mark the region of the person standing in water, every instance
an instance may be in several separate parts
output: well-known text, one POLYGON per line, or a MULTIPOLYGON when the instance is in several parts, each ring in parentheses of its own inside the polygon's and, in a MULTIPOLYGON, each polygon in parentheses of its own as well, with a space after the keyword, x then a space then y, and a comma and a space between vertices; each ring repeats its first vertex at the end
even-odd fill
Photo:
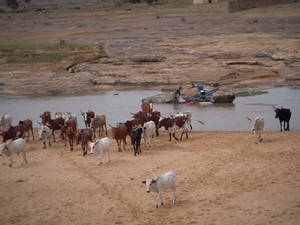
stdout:
POLYGON ((179 98, 181 94, 182 87, 180 85, 180 87, 173 91, 172 97, 173 95, 173 100, 174 104, 178 104, 179 102, 179 98))

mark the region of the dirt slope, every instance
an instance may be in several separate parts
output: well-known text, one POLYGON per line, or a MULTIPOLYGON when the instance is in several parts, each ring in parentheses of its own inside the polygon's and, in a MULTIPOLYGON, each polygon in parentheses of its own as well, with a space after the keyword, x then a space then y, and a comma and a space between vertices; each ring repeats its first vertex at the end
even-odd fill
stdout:
POLYGON ((299 17, 300 3, 254 9, 232 14, 204 14, 198 15, 169 10, 160 10, 158 15, 156 9, 164 6, 130 5, 130 11, 127 6, 115 9, 101 8, 100 4, 90 7, 92 3, 88 2, 89 6, 82 6, 80 10, 74 10, 68 5, 60 5, 55 8, 55 2, 49 6, 45 3, 43 13, 34 10, 26 13, 3 14, 0 24, 3 31, 0 36, 0 40, 36 41, 57 43, 62 40, 66 42, 99 44, 103 46, 108 57, 74 66, 71 73, 65 69, 74 62, 68 61, 63 61, 59 64, 18 65, 10 64, 0 65, 1 72, 0 81, 2 94, 7 94, 77 93, 136 87, 158 89, 165 86, 172 87, 181 84, 188 85, 195 83, 219 82, 222 88, 233 90, 262 89, 280 86, 299 86, 300 49, 299 44, 300 22, 299 17), (20 86, 20 82, 27 85, 20 86))

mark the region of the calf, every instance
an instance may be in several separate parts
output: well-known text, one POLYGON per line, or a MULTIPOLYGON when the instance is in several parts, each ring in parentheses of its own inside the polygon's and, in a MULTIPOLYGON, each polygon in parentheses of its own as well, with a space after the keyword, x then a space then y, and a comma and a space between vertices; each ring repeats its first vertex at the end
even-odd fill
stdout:
POLYGON ((178 140, 178 139, 175 135, 176 129, 178 128, 182 130, 180 140, 182 140, 182 137, 184 133, 186 134, 186 138, 188 138, 188 131, 186 127, 186 125, 187 117, 183 116, 177 116, 179 117, 169 118, 171 117, 165 118, 160 118, 159 124, 159 128, 164 127, 166 131, 169 131, 169 141, 171 141, 171 134, 173 134, 174 139, 178 140))
POLYGON ((144 128, 139 126, 137 127, 135 127, 132 129, 130 137, 131 137, 131 142, 133 146, 134 152, 134 156, 137 156, 135 155, 141 153, 141 148, 140 144, 141 140, 141 136, 143 132, 144 128))
POLYGON ((69 127, 68 127, 65 133, 65 145, 63 146, 66 146, 67 140, 68 140, 70 147, 71 152, 73 150, 73 146, 74 140, 76 136, 76 131, 75 133, 76 129, 75 131, 71 126, 69 127))
POLYGON ((46 147, 46 143, 48 139, 49 140, 49 144, 50 148, 52 146, 51 141, 52 143, 52 132, 53 134, 52 126, 48 124, 49 125, 45 125, 41 124, 41 126, 39 130, 37 130, 39 137, 40 140, 43 140, 43 149, 47 148, 46 147))
POLYGON ((90 131, 90 130, 81 129, 79 134, 78 134, 80 137, 81 146, 83 151, 83 155, 84 157, 87 153, 88 146, 88 142, 92 142, 93 135, 90 131))
POLYGON ((111 127, 112 135, 113 139, 115 139, 117 143, 118 147, 118 151, 121 151, 121 143, 123 140, 123 148, 125 151, 125 145, 127 145, 126 139, 127 133, 127 128, 125 124, 123 123, 118 123, 116 127, 112 127, 109 123, 108 125, 111 127))
POLYGON ((284 123, 283 127, 285 131, 289 131, 289 122, 292 114, 290 110, 290 109, 285 108, 281 107, 282 108, 276 108, 273 106, 275 113, 275 118, 278 118, 279 119, 280 127, 280 131, 282 131, 282 122, 284 122, 284 123))
POLYGON ((91 154, 96 153, 97 153, 98 161, 98 166, 102 164, 101 160, 102 154, 107 154, 107 163, 110 162, 110 150, 109 152, 111 145, 111 140, 109 138, 105 137, 106 138, 99 139, 94 142, 90 142, 91 154))
POLYGON ((262 140, 262 135, 264 127, 264 119, 261 117, 256 117, 255 120, 251 120, 251 119, 247 117, 250 121, 252 125, 252 129, 257 136, 258 141, 261 142, 262 140))
POLYGON ((106 116, 104 115, 97 115, 96 117, 91 119, 91 127, 93 128, 94 134, 94 138, 96 137, 95 134, 96 129, 99 129, 99 135, 98 135, 99 137, 102 136, 103 132, 104 132, 104 128, 102 127, 105 127, 105 131, 107 136, 107 129, 106 120, 106 116), (101 131, 102 129, 102 133, 101 131))
POLYGON ((3 154, 7 155, 5 156, 10 156, 9 161, 9 167, 12 167, 13 165, 13 164, 12 160, 15 153, 16 153, 19 155, 20 152, 22 152, 23 158, 22 163, 21 165, 25 164, 23 163, 27 164, 27 160, 25 150, 26 142, 24 139, 20 138, 19 139, 13 140, 11 139, 9 140, 4 144, 0 147, 0 156, 3 154))
POLYGON ((14 140, 17 138, 24 138, 25 134, 25 129, 24 125, 20 124, 15 126, 9 126, 11 127, 7 130, 9 131, 3 131, 2 134, 3 138, 3 142, 5 142, 11 139, 14 140))
POLYGON ((32 121, 29 119, 25 119, 27 120, 19 121, 19 125, 23 125, 25 128, 25 134, 27 131, 28 136, 27 137, 27 142, 29 142, 30 134, 29 130, 30 131, 31 131, 32 136, 33 140, 35 140, 34 136, 33 129, 32 121))
POLYGON ((147 193, 150 193, 150 191, 158 193, 158 195, 156 199, 156 208, 158 208, 158 204, 160 198, 161 201, 161 205, 163 205, 162 192, 163 190, 170 189, 172 190, 172 195, 173 203, 177 202, 176 201, 176 193, 175 195, 176 187, 175 183, 176 179, 176 175, 173 171, 169 171, 167 172, 161 176, 157 176, 153 179, 147 179, 144 181, 141 182, 147 185, 146 186, 147 193))
POLYGON ((75 131, 77 130, 77 124, 75 120, 74 119, 70 119, 65 123, 66 124, 61 126, 60 124, 61 136, 64 140, 65 134, 66 136, 66 132, 68 128, 68 127, 72 127, 74 132, 75 131))
POLYGON ((144 124, 144 128, 143 132, 144 144, 146 148, 147 148, 151 147, 152 141, 153 139, 153 142, 156 135, 156 126, 154 122, 153 121, 149 121, 145 123, 144 124))
MULTIPOLYGON (((87 127, 87 128, 82 129, 78 132, 76 134, 75 141, 76 139, 76 144, 79 144, 81 141, 82 134, 81 136, 80 133, 85 132, 89 133, 90 136, 93 137, 93 132, 92 128, 87 127)), ((92 140, 93 142, 93 139, 92 140)))

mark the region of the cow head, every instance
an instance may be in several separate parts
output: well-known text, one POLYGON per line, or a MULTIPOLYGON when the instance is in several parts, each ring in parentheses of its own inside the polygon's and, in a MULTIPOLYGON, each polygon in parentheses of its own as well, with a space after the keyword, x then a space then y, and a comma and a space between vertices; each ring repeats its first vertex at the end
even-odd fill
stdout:
POLYGON ((275 118, 278 118, 280 113, 283 108, 284 107, 279 108, 275 108, 273 105, 273 107, 275 110, 274 109, 275 113, 275 118))
POLYGON ((152 179, 147 179, 144 181, 141 182, 145 184, 146 184, 146 189, 147 193, 150 193, 150 189, 153 184, 156 183, 156 180, 152 179))

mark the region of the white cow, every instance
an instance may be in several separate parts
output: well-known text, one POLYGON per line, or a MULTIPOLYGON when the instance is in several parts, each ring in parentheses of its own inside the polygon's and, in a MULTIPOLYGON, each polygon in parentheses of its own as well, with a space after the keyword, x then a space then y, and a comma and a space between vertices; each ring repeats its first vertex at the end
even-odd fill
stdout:
POLYGON ((102 164, 101 160, 102 154, 107 154, 107 163, 110 162, 110 150, 109 152, 111 145, 111 140, 109 138, 105 137, 106 138, 98 139, 94 142, 90 142, 91 154, 96 153, 97 153, 98 161, 98 166, 102 164))
POLYGON ((46 147, 46 143, 47 139, 49 140, 49 144, 50 148, 52 146, 51 141, 52 143, 52 129, 50 124, 50 127, 46 125, 41 124, 41 128, 38 130, 36 131, 38 131, 39 139, 42 140, 43 140, 43 149, 47 148, 46 147))
POLYGON ((156 126, 154 122, 153 121, 149 121, 145 123, 144 122, 144 127, 143 136, 145 147, 147 148, 151 147, 152 141, 152 139, 154 144, 154 139, 156 136, 156 126))
POLYGON ((0 156, 3 154, 7 155, 5 156, 10 156, 9 161, 9 167, 12 167, 13 165, 13 164, 12 160, 15 153, 16 153, 19 155, 20 152, 22 152, 23 158, 22 164, 21 165, 25 164, 23 163, 27 164, 27 160, 25 151, 25 147, 27 142, 22 138, 20 138, 13 141, 12 139, 8 140, 7 142, 0 146, 0 156))
POLYGON ((264 119, 261 117, 256 117, 255 120, 251 120, 251 119, 247 117, 250 121, 252 125, 252 129, 257 136, 258 141, 261 142, 262 140, 262 135, 264 127, 264 119))
POLYGON ((146 189, 148 194, 150 191, 158 193, 158 195, 156 199, 156 208, 158 208, 158 204, 160 198, 161 201, 161 205, 163 205, 162 192, 162 191, 167 189, 171 189, 173 193, 172 194, 173 203, 177 202, 176 201, 176 193, 175 195, 176 187, 175 182, 176 178, 176 174, 172 171, 169 171, 167 172, 161 176, 157 176, 153 179, 147 179, 144 181, 141 182, 145 184, 146 184, 146 189))
POLYGON ((55 118, 57 118, 62 117, 65 121, 66 122, 70 119, 74 119, 77 125, 77 118, 76 114, 72 114, 71 112, 56 112, 55 114, 55 118))
POLYGON ((1 126, 1 130, 7 132, 11 126, 12 124, 12 117, 9 115, 3 115, 1 118, 0 124, 1 126))
POLYGON ((170 116, 173 117, 183 116, 188 118, 186 122, 187 128, 189 128, 191 132, 192 128, 192 126, 191 122, 192 118, 192 113, 188 110, 184 112, 178 112, 175 114, 170 116))

